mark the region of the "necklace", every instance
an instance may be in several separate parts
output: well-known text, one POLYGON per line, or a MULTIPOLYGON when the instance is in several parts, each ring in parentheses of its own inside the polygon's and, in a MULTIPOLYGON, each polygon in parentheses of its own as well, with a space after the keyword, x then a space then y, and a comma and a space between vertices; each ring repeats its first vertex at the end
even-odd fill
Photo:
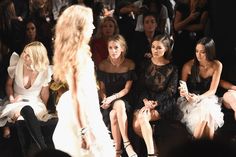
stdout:
POLYGON ((200 68, 204 69, 205 70, 211 65, 208 63, 204 65, 201 65, 200 63, 200 68))
POLYGON ((109 60, 112 65, 116 67, 118 67, 124 62, 125 58, 121 58, 114 61, 115 60, 112 60, 109 56, 109 60))

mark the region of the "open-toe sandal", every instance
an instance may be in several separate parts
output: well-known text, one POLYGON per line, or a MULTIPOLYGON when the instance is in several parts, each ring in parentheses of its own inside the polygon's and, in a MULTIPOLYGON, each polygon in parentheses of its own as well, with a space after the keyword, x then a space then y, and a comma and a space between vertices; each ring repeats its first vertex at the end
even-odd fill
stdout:
POLYGON ((138 155, 134 152, 133 147, 132 149, 134 153, 135 154, 133 154, 129 156, 128 151, 127 153, 127 149, 130 145, 131 148, 132 146, 130 142, 131 141, 122 142, 124 143, 124 149, 126 150, 128 157, 138 157, 138 155))

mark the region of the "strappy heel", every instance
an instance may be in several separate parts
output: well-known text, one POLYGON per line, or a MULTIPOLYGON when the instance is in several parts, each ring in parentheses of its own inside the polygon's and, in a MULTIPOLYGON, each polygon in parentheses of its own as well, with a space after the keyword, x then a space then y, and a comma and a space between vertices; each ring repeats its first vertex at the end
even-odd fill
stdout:
POLYGON ((147 157, 158 157, 158 154, 147 154, 147 157))
MULTIPOLYGON (((127 153, 127 149, 129 146, 132 147, 132 149, 134 153, 135 154, 133 154, 130 156, 127 157, 138 157, 138 156, 134 151, 132 146, 130 142, 131 141, 122 142, 124 143, 124 148, 126 151, 127 153)), ((128 153, 127 154, 128 156, 128 153)))

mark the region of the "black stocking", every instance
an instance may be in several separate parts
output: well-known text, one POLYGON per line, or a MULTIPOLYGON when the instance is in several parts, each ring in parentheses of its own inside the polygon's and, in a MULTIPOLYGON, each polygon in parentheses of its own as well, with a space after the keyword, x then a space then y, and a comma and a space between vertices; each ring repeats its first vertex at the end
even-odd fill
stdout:
POLYGON ((21 115, 24 119, 27 127, 33 139, 36 143, 40 150, 41 149, 45 149, 47 147, 44 140, 41 130, 40 124, 33 110, 30 106, 26 106, 22 108, 20 113, 21 115))

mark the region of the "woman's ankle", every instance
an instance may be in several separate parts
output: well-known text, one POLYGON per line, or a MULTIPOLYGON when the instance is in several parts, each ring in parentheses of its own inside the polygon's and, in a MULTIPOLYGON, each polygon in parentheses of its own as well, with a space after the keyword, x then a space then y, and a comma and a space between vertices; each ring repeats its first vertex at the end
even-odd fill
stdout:
POLYGON ((137 155, 132 146, 130 141, 126 141, 122 143, 124 143, 124 148, 126 152, 129 157, 136 157, 137 155))

